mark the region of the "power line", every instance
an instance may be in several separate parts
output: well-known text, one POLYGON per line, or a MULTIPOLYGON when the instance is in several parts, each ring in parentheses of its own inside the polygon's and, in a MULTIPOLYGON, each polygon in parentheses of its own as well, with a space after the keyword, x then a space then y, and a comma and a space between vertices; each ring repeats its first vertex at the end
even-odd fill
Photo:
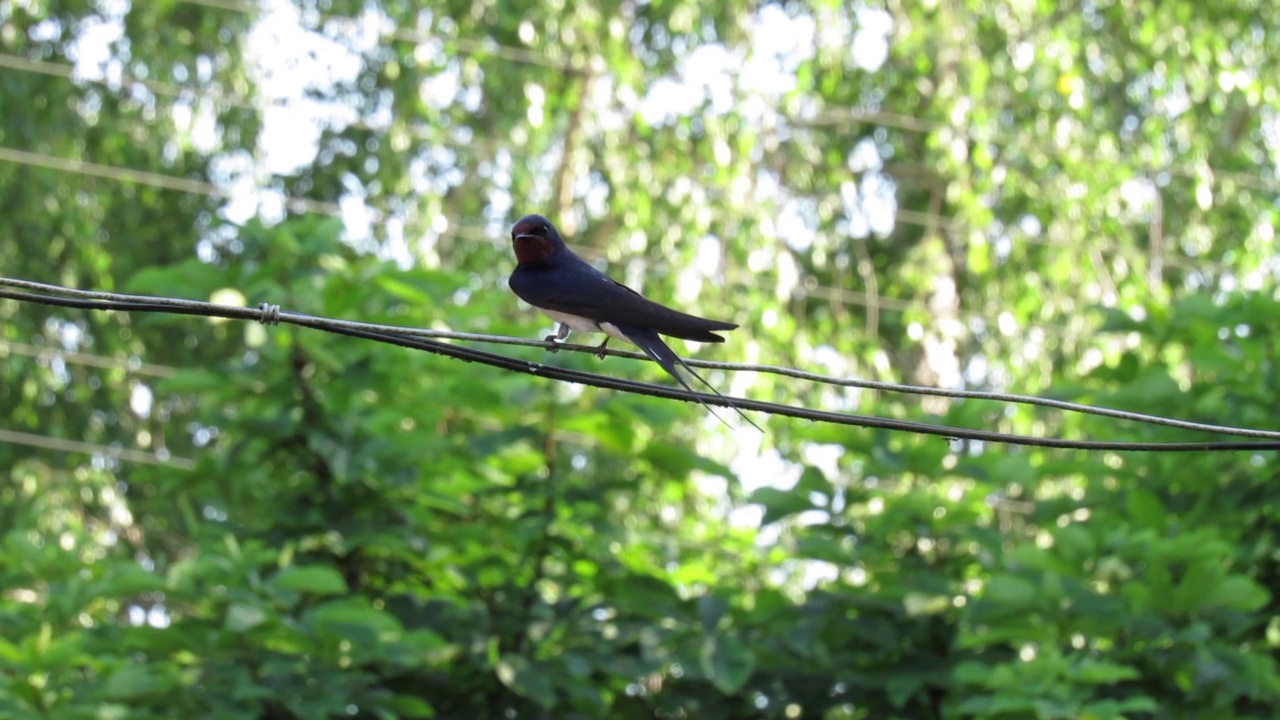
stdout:
MULTIPOLYGON (((547 347, 544 341, 398 327, 346 321, 281 311, 279 307, 263 303, 258 309, 179 299, 76 290, 16 279, 0 278, 0 285, 22 288, 36 293, 0 291, 0 297, 62 307, 103 310, 158 312, 252 320, 271 325, 280 322, 407 347, 516 372, 627 392, 845 425, 903 431, 949 438, 1066 449, 1146 451, 1280 450, 1280 432, 1208 425, 1034 398, 876 383, 865 386, 895 392, 1022 402, 1200 431, 1247 437, 1269 438, 1270 442, 1134 443, 1048 439, 803 408, 767 402, 695 392, 548 365, 446 343, 428 337, 547 347)), ((860 383, 785 368, 700 362, 696 365, 733 371, 774 372, 837 385, 860 383)), ((557 345, 562 348, 590 352, 596 349, 589 346, 557 345)))
MULTIPOLYGON (((945 128, 971 140, 979 140, 970 128, 921 117, 885 111, 853 108, 823 109, 812 117, 786 115, 787 119, 796 127, 815 127, 853 122, 870 123, 921 134, 937 132, 945 128)), ((573 71, 585 71, 591 63, 571 56, 567 59, 557 59, 546 54, 489 42, 471 41, 461 38, 440 38, 415 31, 397 28, 383 35, 400 41, 420 44, 432 40, 451 43, 462 53, 490 55, 511 61, 573 71)), ((1199 168, 1178 166, 1148 166, 1147 172, 1164 172, 1184 178, 1205 179, 1206 169, 1211 183, 1218 178, 1227 179, 1243 186, 1265 191, 1280 191, 1280 179, 1217 169, 1207 164, 1199 168)), ((183 2, 245 14, 261 14, 261 8, 230 0, 178 0, 183 2)), ((354 27, 359 22, 356 18, 334 14, 319 14, 320 23, 339 23, 354 27)), ((1097 165, 1113 165, 1092 158, 1085 161, 1097 165)), ((1045 144, 1040 147, 1053 151, 1052 145, 1045 144)), ((592 61, 599 61, 594 55, 592 61)))
MULTIPOLYGON (((788 118, 798 127, 814 127, 858 123, 869 123, 888 126, 919 133, 931 133, 946 129, 972 141, 993 142, 992 138, 979 138, 972 128, 933 120, 876 111, 866 111, 850 108, 823 110, 812 118, 788 118)), ((1280 179, 1214 168, 1206 163, 1199 167, 1172 165, 1159 166, 1150 164, 1140 168, 1149 173, 1166 172, 1174 176, 1199 180, 1208 180, 1212 185, 1221 180, 1229 180, 1241 186, 1268 192, 1280 190, 1280 179)), ((1108 163, 1093 156, 1076 162, 1097 167, 1117 167, 1117 163, 1108 163)), ((1050 156, 1055 155, 1052 145, 1039 146, 1050 156)))
MULTIPOLYGON (((43 168, 61 172, 143 185, 220 199, 230 199, 233 195, 232 190, 208 183, 175 176, 108 165, 9 148, 0 147, 0 161, 43 168)), ((341 219, 343 215, 339 204, 312 200, 295 196, 284 196, 283 204, 296 212, 314 214, 341 219)), ((490 242, 495 239, 482 228, 455 224, 450 222, 441 234, 490 242)), ((823 291, 829 291, 826 297, 847 304, 868 305, 865 294, 843 295, 841 289, 818 286, 804 290, 816 296, 822 296, 823 291)), ((875 298, 883 307, 905 309, 901 300, 885 297, 875 298)), ((381 214, 376 208, 369 208, 376 221, 382 221, 381 214)))
MULTIPOLYGON (((244 99, 220 93, 211 97, 192 87, 126 77, 119 81, 126 86, 138 85, 158 94, 196 101, 207 98, 229 106, 257 110, 259 106, 244 99)), ((950 127, 940 122, 885 112, 851 110, 844 120, 871 122, 922 132, 950 127)), ((895 224, 910 225, 940 232, 956 233, 966 226, 959 218, 895 208, 895 224)), ((0 53, 0 66, 77 81, 73 66, 0 53)), ((421 127, 410 125, 405 130, 416 139, 458 148, 476 145, 509 149, 509 143, 491 137, 475 137, 465 143, 444 138, 432 137, 421 127)), ((1186 270, 1202 271, 1207 268, 1220 272, 1224 272, 1223 266, 1185 258, 1165 257, 1166 264, 1186 270)), ((1265 178, 1216 171, 1209 167, 1211 182, 1220 175, 1252 187, 1262 187, 1271 181, 1265 178)), ((839 288, 818 288, 830 292, 826 297, 840 297, 841 303, 869 306, 869 302, 860 296, 842 295, 839 288)), ((1048 247, 1071 248, 1069 244, 1041 237, 1020 238, 1021 242, 1048 247)), ((835 111, 827 111, 816 119, 800 119, 796 127, 833 122, 835 111)), ((386 128, 371 125, 363 120, 355 120, 346 125, 378 133, 387 133, 386 128)), ((1171 174, 1202 179, 1204 173, 1193 170, 1170 169, 1171 174)), ((286 206, 294 209, 316 201, 295 197, 286 199, 286 206)), ((459 228, 453 235, 464 237, 483 237, 471 232, 472 228, 459 228)), ((201 194, 225 198, 227 194, 207 191, 217 187, 202 182, 206 189, 201 194)), ((880 298, 879 307, 892 308, 898 302, 889 298, 880 298)), ((180 189, 174 183, 193 182, 183 177, 166 184, 171 189, 180 189)), ((105 79, 79 78, 88 82, 110 85, 105 79)), ((115 167, 114 172, 129 173, 144 172, 115 167)), ((340 216, 340 212, 320 211, 324 215, 340 216)), ((965 128, 950 128, 967 135, 970 131, 965 128)), ((150 177, 163 179, 172 177, 151 173, 150 177)), ((99 171, 108 166, 96 166, 90 163, 89 167, 99 171)), ((59 158, 49 158, 49 162, 69 162, 59 158)), ((206 3, 213 7, 224 7, 225 4, 206 3)), ((150 183, 164 188, 165 183, 150 183)), ((280 104, 263 102, 262 106, 280 104)))
MULTIPOLYGON (((259 110, 263 104, 255 103, 223 92, 212 93, 207 89, 127 76, 122 76, 119 80, 120 85, 127 88, 141 87, 158 96, 181 98, 189 98, 194 101, 209 100, 217 104, 240 109, 259 110)), ((42 60, 35 60, 20 56, 6 53, 0 53, 0 68, 5 68, 64 79, 76 82, 89 82, 110 87, 112 83, 104 78, 92 78, 77 76, 73 65, 42 60)))
MULTIPOLYGON (((453 45, 460 52, 474 55, 485 54, 515 62, 542 66, 554 69, 579 72, 589 69, 589 63, 573 56, 563 59, 525 49, 501 45, 495 42, 475 41, 457 37, 448 38, 427 36, 412 30, 396 28, 382 35, 399 41, 420 44, 430 40, 435 40, 453 45)), ((247 15, 262 15, 262 8, 231 0, 178 0, 182 2, 247 15)), ((335 14, 317 13, 320 24, 329 23, 353 25, 358 23, 357 18, 335 14)))
MULTIPOLYGON (((0 160, 62 172, 144 185, 221 199, 229 199, 234 196, 232 190, 209 183, 180 177, 116 166, 112 166, 11 148, 0 147, 0 160)), ((843 288, 801 285, 800 289, 807 294, 848 305, 869 306, 874 302, 878 307, 902 311, 911 308, 899 299, 879 295, 868 298, 865 293, 855 293, 843 288)), ((343 215, 340 205, 330 202, 317 201, 295 196, 285 196, 269 189, 260 189, 259 192, 272 193, 282 197, 284 206, 296 212, 314 214, 341 219, 343 215)), ((451 223, 439 234, 489 242, 495 239, 482 228, 451 223)), ((1223 273, 1224 269, 1220 264, 1198 261, 1194 265, 1176 258, 1167 258, 1166 265, 1193 267, 1200 270, 1208 269, 1223 273)), ((1042 239, 1026 238, 1025 243, 1065 248, 1066 243, 1053 243, 1042 239)), ((907 220, 928 226, 930 221, 912 216, 912 211, 898 211, 908 213, 907 220)), ((384 222, 383 213, 376 208, 369 208, 375 222, 384 222)))
MULTIPOLYGON (((134 176, 132 181, 183 191, 184 184, 197 183, 199 187, 185 191, 226 199, 228 191, 206 183, 141 171, 85 163, 85 174, 117 173, 134 176)), ((259 109, 258 105, 243 99, 221 93, 211 97, 191 87, 126 77, 119 81, 126 86, 138 85, 158 94, 181 98, 204 99, 238 108, 259 109)), ((871 122, 922 132, 949 127, 940 122, 890 113, 849 110, 849 115, 839 121, 871 122)), ((958 218, 895 208, 895 223, 919 227, 940 232, 954 233, 963 229, 964 223, 958 218)), ((73 66, 29 59, 18 56, 0 53, 0 66, 77 81, 73 66)), ((441 143, 457 148, 473 145, 507 148, 508 144, 495 138, 477 137, 466 143, 433 137, 420 127, 410 125, 406 132, 420 140, 441 143)), ((341 214, 333 204, 295 197, 285 198, 286 207, 297 210, 311 204, 317 208, 310 211, 339 218, 341 214)), ((861 295, 846 295, 838 288, 819 287, 817 292, 811 294, 851 305, 871 306, 861 295)), ((1184 258, 1170 257, 1165 259, 1166 264, 1186 270, 1224 272, 1223 266, 1184 258)), ((1210 182, 1220 175, 1252 187, 1265 187, 1270 181, 1264 178, 1209 169, 1210 182)), ((55 166, 77 161, 30 153, 31 157, 45 160, 28 163, 65 170, 69 168, 55 166)), ((1069 248, 1069 244, 1040 237, 1020 238, 1021 242, 1048 247, 1069 248)), ((829 111, 815 119, 800 119, 796 127, 833 122, 834 111, 829 111)), ((385 134, 386 128, 371 125, 361 119, 346 125, 385 134)), ((478 234, 462 226, 450 234, 462 237, 487 237, 481 230, 478 234)), ((1192 170, 1170 169, 1171 174, 1202 179, 1203 174, 1192 170)), ((901 303, 893 299, 880 297, 878 307, 892 308, 901 303)), ((110 85, 105 79, 79 78, 92 83, 110 85)), ((208 6, 230 9, 225 3, 209 2, 208 6)), ((950 128, 966 134, 970 132, 964 128, 950 128)), ((262 106, 277 104, 263 102, 262 106)), ((14 149, 14 153, 28 152, 14 149)))
POLYGON ((113 370, 123 370, 130 373, 163 378, 172 377, 175 372, 174 368, 141 362, 131 358, 114 358, 66 350, 59 348, 42 347, 0 339, 0 356, 5 352, 48 361, 58 359, 68 363, 113 370))
MULTIPOLYGON (((132 182, 224 199, 229 199, 232 191, 209 183, 166 175, 57 157, 15 149, 0 148, 0 159, 57 170, 132 182)), ((866 298, 865 293, 851 293, 841 288, 820 286, 804 289, 808 294, 847 305, 870 306, 901 310, 912 307, 899 300, 885 297, 866 298)), ((964 226, 958 219, 896 208, 894 222, 953 233, 964 226)), ((0 54, 0 66, 75 80, 74 67, 43 61, 33 61, 19 56, 0 54)), ((918 131, 943 128, 943 123, 881 112, 870 113, 851 110, 848 118, 899 126, 918 131)), ((310 212, 332 217, 342 217, 339 205, 297 197, 284 197, 285 207, 297 212, 310 212)), ((120 82, 128 85, 139 84, 157 93, 178 97, 199 97, 197 89, 167 83, 127 78, 120 82)), ((456 226, 448 234, 463 237, 491 240, 482 229, 456 226)), ((1207 263, 1168 257, 1167 264, 1187 269, 1204 270, 1207 263)), ((254 104, 239 98, 219 95, 212 100, 237 107, 256 108, 254 104)), ((1022 242, 1050 247, 1068 247, 1064 244, 1044 238, 1021 238, 1022 242)), ((249 13, 248 8, 212 1, 209 6, 249 13)), ((420 139, 443 140, 428 137, 421 128, 411 127, 410 132, 420 139)), ((350 124, 378 132, 386 131, 358 121, 350 124)), ((498 140, 480 137, 476 142, 501 145, 498 140)), ((380 211, 370 208, 376 219, 380 211)), ((1222 273, 1223 267, 1214 265, 1215 270, 1222 273)), ((817 123, 832 116, 820 116, 817 123)), ((91 82, 106 83, 102 79, 91 82)))
MULTIPOLYGON (((72 82, 101 85, 111 89, 116 82, 124 88, 141 87, 158 96, 185 100, 194 105, 207 101, 215 105, 254 111, 275 107, 287 107, 288 103, 281 100, 253 100, 231 93, 192 86, 138 78, 123 75, 115 81, 77 75, 73 65, 43 60, 34 60, 17 55, 0 53, 0 68, 6 68, 68 80, 72 82)), ((500 147, 510 152, 510 143, 486 136, 473 136, 465 142, 431 135, 421 126, 411 124, 399 129, 420 140, 456 148, 466 148, 475 146, 500 147)), ((382 134, 389 132, 387 127, 372 124, 362 118, 343 122, 344 126, 382 134)))
POLYGON ((165 465, 189 471, 195 467, 195 462, 188 458, 169 456, 162 454, 95 444, 85 442, 12 431, 0 428, 0 442, 8 443, 58 451, 113 458, 135 463, 165 465))
MULTIPOLYGON (((60 157, 11 148, 0 147, 0 161, 4 161, 111 180, 151 186, 164 189, 222 199, 231 199, 234 194, 232 190, 203 181, 122 167, 103 165, 82 160, 60 157)), ((297 197, 285 196, 283 201, 286 208, 298 213, 311 213, 341 218, 340 205, 297 197)))
MULTIPOLYGON (((965 126, 951 125, 940 121, 883 111, 841 108, 825 110, 813 117, 788 116, 788 120, 797 128, 856 123, 868 123, 919 133, 930 133, 945 129, 976 141, 973 129, 965 126)), ((282 105, 278 102, 254 102, 226 92, 211 93, 207 90, 190 86, 125 76, 118 81, 124 87, 142 87, 157 95, 190 99, 194 102, 205 100, 230 107, 253 110, 282 105)), ((1263 191, 1280 191, 1280 178, 1222 170, 1207 164, 1197 168, 1169 164, 1165 166, 1149 165, 1142 168, 1149 173, 1166 172, 1174 176, 1217 183, 1221 180, 1229 180, 1242 186, 1263 191)), ((0 52, 0 67, 66 79, 110 86, 107 79, 76 77, 74 65, 32 59, 0 52)), ((446 138, 430 137, 420 127, 408 126, 405 131, 416 138, 460 148, 478 144, 509 149, 509 143, 490 137, 477 136, 466 142, 451 141, 446 138)), ((899 222, 921 226, 956 230, 958 219, 899 210, 899 222)), ((356 119, 346 125, 374 132, 385 133, 388 129, 356 119)), ((179 0, 185 2, 230 10, 229 4, 210 0, 179 0)), ((1096 166, 1116 167, 1114 163, 1105 162, 1096 158, 1087 158, 1082 162, 1096 166)), ((423 42, 423 37, 398 37, 406 31, 397 31, 391 35, 401 40, 423 42)), ((499 46, 510 52, 516 49, 499 46)))

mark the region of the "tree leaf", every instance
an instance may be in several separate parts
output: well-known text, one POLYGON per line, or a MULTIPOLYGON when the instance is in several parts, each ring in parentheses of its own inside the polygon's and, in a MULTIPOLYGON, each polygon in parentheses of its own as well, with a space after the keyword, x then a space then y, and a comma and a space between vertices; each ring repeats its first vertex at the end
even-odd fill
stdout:
POLYGON ((735 636, 722 633, 707 635, 703 642, 700 655, 700 662, 702 671, 718 689, 727 694, 735 693, 743 687, 754 671, 755 665, 755 657, 745 643, 735 636))
POLYGON ((266 621, 268 616, 266 611, 261 606, 244 603, 233 603, 227 607, 225 626, 227 630, 238 633, 248 631, 260 625, 266 621))
POLYGON ((768 525, 795 514, 815 508, 806 493, 782 490, 771 487, 762 487, 755 490, 749 498, 749 503, 762 505, 765 509, 761 525, 768 525))
POLYGON ((319 595, 334 595, 348 592, 347 584, 338 571, 328 565, 310 565, 308 566, 297 566, 284 569, 274 578, 273 583, 278 589, 295 591, 319 595))
POLYGON ((546 710, 553 708, 557 702, 551 676, 538 665, 532 663, 522 656, 514 655, 502 656, 495 667, 495 671, 500 681, 514 692, 533 701, 546 710))

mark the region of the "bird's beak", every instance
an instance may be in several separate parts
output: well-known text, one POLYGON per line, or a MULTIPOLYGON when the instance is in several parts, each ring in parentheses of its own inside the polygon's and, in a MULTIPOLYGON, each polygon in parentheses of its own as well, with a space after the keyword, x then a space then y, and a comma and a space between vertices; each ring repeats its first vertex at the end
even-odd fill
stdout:
POLYGON ((515 236, 515 240, 531 239, 537 236, 530 234, 520 234, 515 236))

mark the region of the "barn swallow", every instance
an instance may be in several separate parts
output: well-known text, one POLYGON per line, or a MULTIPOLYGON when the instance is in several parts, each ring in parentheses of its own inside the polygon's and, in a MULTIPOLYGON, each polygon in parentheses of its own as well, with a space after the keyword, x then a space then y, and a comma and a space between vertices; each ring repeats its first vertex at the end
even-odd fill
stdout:
MULTIPOLYGON (((690 392, 695 391, 677 371, 677 363, 718 395, 717 391, 690 367, 661 339, 661 335, 702 342, 720 343, 725 339, 711 331, 725 331, 737 328, 738 324, 701 318, 672 309, 652 301, 609 277, 586 262, 568 248, 555 227, 544 217, 535 214, 523 217, 512 228, 512 242, 518 265, 509 278, 509 285, 516 295, 559 324, 557 332, 544 338, 548 342, 564 341, 571 331, 606 334, 596 353, 601 358, 610 339, 617 339, 637 346, 690 392)), ((742 417, 759 430, 759 426, 734 407, 742 417)), ((720 418, 710 407, 708 411, 720 418)))

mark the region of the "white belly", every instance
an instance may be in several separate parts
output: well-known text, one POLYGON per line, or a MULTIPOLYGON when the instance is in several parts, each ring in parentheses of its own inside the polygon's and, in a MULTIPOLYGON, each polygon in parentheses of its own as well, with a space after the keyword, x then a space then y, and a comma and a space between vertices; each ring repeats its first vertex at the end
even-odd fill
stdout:
POLYGON ((611 323, 605 322, 599 323, 590 319, 550 310, 538 308, 540 312, 557 322, 564 324, 574 331, 585 333, 604 333, 610 337, 627 342, 631 342, 611 323))

